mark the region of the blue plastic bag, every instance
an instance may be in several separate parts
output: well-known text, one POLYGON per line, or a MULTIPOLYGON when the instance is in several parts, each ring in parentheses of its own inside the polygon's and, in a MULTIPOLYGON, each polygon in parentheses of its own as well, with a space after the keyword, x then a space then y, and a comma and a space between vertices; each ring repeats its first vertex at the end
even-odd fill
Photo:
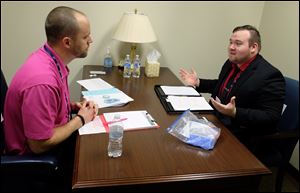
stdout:
POLYGON ((180 116, 179 116, 169 128, 167 128, 168 133, 169 133, 184 142, 204 149, 209 150, 214 148, 216 142, 220 135, 220 128, 217 128, 214 124, 210 122, 205 119, 200 119, 196 116, 189 110, 187 110, 180 116))

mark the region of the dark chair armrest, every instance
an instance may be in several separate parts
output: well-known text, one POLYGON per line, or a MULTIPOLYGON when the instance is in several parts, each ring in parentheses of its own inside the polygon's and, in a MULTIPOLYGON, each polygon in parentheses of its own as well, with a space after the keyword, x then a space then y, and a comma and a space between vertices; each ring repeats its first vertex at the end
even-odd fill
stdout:
POLYGON ((2 155, 1 158, 1 173, 8 173, 11 175, 12 173, 26 176, 30 176, 34 175, 37 176, 42 174, 43 175, 48 175, 46 174, 53 175, 58 169, 58 161, 56 157, 55 156, 47 155, 24 155, 20 156, 16 155, 12 156, 13 155, 2 155))
POLYGON ((299 139, 299 130, 297 129, 298 130, 288 131, 282 131, 271 134, 261 135, 257 136, 253 136, 250 138, 248 146, 251 151, 255 154, 256 154, 259 152, 264 151, 264 149, 268 149, 273 147, 274 144, 278 144, 280 140, 282 142, 290 141, 294 141, 298 139, 299 139))
POLYGON ((268 140, 281 139, 285 140, 286 139, 295 138, 299 138, 299 130, 294 130, 296 131, 282 131, 271 134, 266 135, 256 136, 252 137, 252 140, 268 140))
POLYGON ((57 158, 53 155, 48 155, 44 154, 42 155, 1 155, 1 164, 0 169, 1 183, 1 191, 6 192, 40 192, 44 191, 49 192, 62 192, 61 187, 63 187, 63 182, 60 176, 60 167, 58 167, 58 162, 57 158))

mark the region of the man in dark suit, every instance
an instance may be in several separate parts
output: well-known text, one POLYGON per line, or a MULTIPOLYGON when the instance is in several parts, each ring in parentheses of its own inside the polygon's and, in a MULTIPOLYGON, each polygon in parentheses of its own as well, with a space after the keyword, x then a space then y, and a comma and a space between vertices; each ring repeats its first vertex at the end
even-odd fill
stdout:
POLYGON ((228 59, 223 66, 218 78, 213 80, 203 79, 198 78, 194 70, 188 71, 184 69, 180 69, 180 75, 186 85, 192 85, 200 92, 205 92, 212 93, 212 97, 210 101, 215 110, 217 116, 242 142, 247 143, 247 139, 252 135, 259 135, 274 132, 277 124, 281 115, 285 93, 285 83, 284 78, 281 72, 264 59, 259 53, 261 47, 261 43, 259 31, 255 27, 248 25, 236 27, 231 35, 228 50, 228 59))

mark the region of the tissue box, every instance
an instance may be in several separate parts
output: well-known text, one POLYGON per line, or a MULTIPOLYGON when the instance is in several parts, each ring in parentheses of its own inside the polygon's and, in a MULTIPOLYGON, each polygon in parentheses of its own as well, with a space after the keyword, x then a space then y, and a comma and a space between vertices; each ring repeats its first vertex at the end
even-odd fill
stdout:
POLYGON ((160 64, 159 62, 152 63, 148 63, 147 59, 145 62, 145 73, 147 77, 157 77, 159 76, 160 64))

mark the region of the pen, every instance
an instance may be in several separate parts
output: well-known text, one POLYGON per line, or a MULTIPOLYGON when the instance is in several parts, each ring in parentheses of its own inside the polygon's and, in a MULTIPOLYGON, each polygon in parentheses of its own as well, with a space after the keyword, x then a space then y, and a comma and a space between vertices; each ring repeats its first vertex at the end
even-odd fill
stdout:
POLYGON ((129 118, 122 118, 118 120, 109 121, 105 124, 110 124, 123 121, 127 120, 129 118))
POLYGON ((97 75, 98 74, 103 75, 107 73, 104 71, 90 71, 90 74, 96 74, 97 75))

